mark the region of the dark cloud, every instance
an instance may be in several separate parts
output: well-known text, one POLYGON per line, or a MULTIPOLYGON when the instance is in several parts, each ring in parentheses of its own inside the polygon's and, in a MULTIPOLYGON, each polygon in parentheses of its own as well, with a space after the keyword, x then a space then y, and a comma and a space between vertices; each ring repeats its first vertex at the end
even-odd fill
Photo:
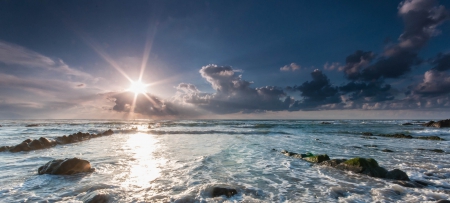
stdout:
POLYGON ((388 57, 382 57, 375 63, 367 67, 362 70, 359 79, 366 81, 373 81, 381 79, 392 78, 398 78, 403 75, 411 71, 411 67, 420 63, 420 59, 417 57, 417 53, 407 51, 403 51, 395 54, 395 55, 388 57))
POLYGON ((147 96, 142 95, 138 95, 135 102, 132 101, 136 98, 135 97, 134 93, 128 92, 124 92, 120 93, 112 94, 108 97, 115 102, 115 104, 112 109, 112 110, 120 112, 130 112, 139 113, 145 115, 158 117, 167 116, 173 116, 180 115, 177 106, 170 102, 167 102, 155 96, 146 94, 147 96))
POLYGON ((387 84, 383 84, 379 82, 372 82, 368 83, 360 82, 351 82, 347 84, 339 87, 340 92, 343 94, 348 95, 351 101, 356 101, 361 100, 364 102, 378 102, 390 100, 394 100, 394 96, 391 90, 391 85, 387 84))
POLYGON ((433 69, 439 71, 443 71, 450 70, 450 53, 446 53, 446 54, 439 53, 436 58, 434 58, 431 62, 432 65, 434 65, 433 69))
POLYGON ((292 107, 292 110, 296 109, 311 108, 326 104, 332 104, 341 102, 338 92, 338 88, 331 85, 330 81, 326 75, 322 73, 322 71, 315 69, 311 74, 313 80, 305 82, 301 86, 288 87, 288 90, 296 91, 300 91, 303 98, 303 100, 295 102, 292 107))
POLYGON ((413 89, 409 92, 412 95, 419 95, 423 97, 433 97, 445 95, 449 93, 450 93, 450 76, 445 72, 441 72, 433 69, 426 72, 425 71, 423 82, 422 82, 415 86, 409 88, 413 89))
POLYGON ((345 66, 342 67, 338 70, 344 71, 346 78, 352 80, 356 80, 360 78, 361 76, 360 70, 366 67, 373 60, 375 56, 374 53, 369 51, 367 52, 361 50, 357 50, 356 52, 346 57, 346 62, 345 66))

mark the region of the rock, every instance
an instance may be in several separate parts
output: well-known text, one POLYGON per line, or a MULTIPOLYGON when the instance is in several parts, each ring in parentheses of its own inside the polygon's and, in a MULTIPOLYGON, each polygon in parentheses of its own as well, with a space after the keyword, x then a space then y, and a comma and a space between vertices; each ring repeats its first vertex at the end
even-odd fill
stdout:
POLYGON ((408 176, 405 172, 398 169, 393 169, 395 170, 392 170, 386 173, 386 178, 388 179, 399 180, 410 181, 409 177, 408 176))
POLYGON ((326 166, 335 167, 343 162, 347 161, 347 159, 332 159, 330 160, 324 161, 318 164, 321 165, 326 166))
POLYGON ((51 141, 48 139, 44 137, 40 137, 39 140, 44 147, 46 148, 54 146, 56 143, 55 141, 51 141))
POLYGON ((367 136, 373 136, 373 134, 369 132, 363 132, 362 135, 367 136))
POLYGON ((40 125, 38 124, 30 124, 28 125, 24 126, 26 127, 38 127, 40 125))
POLYGON ((435 203, 450 203, 450 200, 446 200, 443 199, 439 200, 435 203))
POLYGON ((65 136, 57 137, 56 140, 57 144, 66 144, 70 143, 70 138, 68 136, 64 135, 65 136))
POLYGON ((309 162, 316 163, 320 163, 324 161, 330 160, 329 156, 326 154, 322 154, 324 155, 319 155, 311 156, 303 158, 305 160, 309 162))
POLYGON ((378 164, 378 162, 371 158, 368 159, 357 157, 343 162, 337 166, 336 167, 336 168, 349 171, 352 171, 356 173, 361 173, 365 170, 369 168, 374 168, 379 167, 378 164))
POLYGON ((440 149, 433 149, 429 150, 437 153, 444 153, 444 151, 440 149))
POLYGON ((391 150, 387 149, 383 149, 382 152, 394 152, 391 150))
POLYGON ((450 127, 450 119, 445 119, 447 120, 441 120, 436 122, 432 121, 427 122, 427 123, 421 125, 428 127, 435 127, 439 128, 446 127, 450 127))
POLYGON ((421 137, 417 137, 417 139, 430 140, 444 141, 446 139, 441 138, 438 136, 419 136, 421 137))
POLYGON ((114 134, 114 132, 110 129, 102 133, 102 135, 107 136, 114 134))
POLYGON ((218 197, 224 195, 228 197, 228 198, 236 194, 237 194, 237 190, 233 189, 223 188, 218 187, 214 187, 213 189, 212 196, 214 197, 218 197))
POLYGON ((331 124, 333 123, 327 122, 321 122, 321 124, 331 124))
POLYGON ((368 139, 378 139, 376 137, 370 136, 361 136, 361 138, 368 139))
POLYGON ((25 151, 29 151, 31 150, 29 146, 28 147, 28 142, 25 142, 29 140, 27 140, 23 141, 22 143, 17 145, 10 148, 9 151, 14 153, 17 152, 25 151))
POLYGON ((408 123, 404 123, 401 125, 414 125, 412 123, 406 122, 408 123))
POLYGON ((377 148, 379 146, 375 145, 362 145, 369 148, 377 148))
POLYGON ((411 139, 414 138, 410 135, 407 135, 398 133, 394 134, 381 134, 377 136, 381 136, 384 137, 399 138, 411 139))
POLYGON ((425 186, 414 181, 407 181, 401 180, 397 180, 392 183, 394 183, 405 187, 414 188, 422 188, 425 186))
POLYGON ((43 149, 44 147, 44 145, 38 140, 34 140, 27 145, 29 146, 31 150, 43 149))
POLYGON ((50 161, 43 166, 39 167, 38 172, 39 175, 45 174, 58 175, 70 175, 78 173, 87 172, 89 172, 93 170, 89 161, 77 158, 67 158, 65 159, 58 159, 51 161, 50 161))
POLYGON ((10 147, 8 146, 4 146, 0 147, 0 152, 8 151, 10 147))
POLYGON ((83 203, 108 203, 110 200, 111 199, 109 195, 107 194, 94 191, 87 194, 83 197, 82 196, 81 201, 83 201, 83 203))

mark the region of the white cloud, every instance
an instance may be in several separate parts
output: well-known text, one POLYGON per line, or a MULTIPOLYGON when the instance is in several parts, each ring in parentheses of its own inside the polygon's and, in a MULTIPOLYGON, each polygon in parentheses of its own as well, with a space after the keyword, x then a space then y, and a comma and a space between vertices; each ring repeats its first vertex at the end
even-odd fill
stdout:
POLYGON ((292 63, 288 65, 286 65, 280 68, 280 71, 296 71, 301 69, 301 66, 296 64, 297 63, 292 63))

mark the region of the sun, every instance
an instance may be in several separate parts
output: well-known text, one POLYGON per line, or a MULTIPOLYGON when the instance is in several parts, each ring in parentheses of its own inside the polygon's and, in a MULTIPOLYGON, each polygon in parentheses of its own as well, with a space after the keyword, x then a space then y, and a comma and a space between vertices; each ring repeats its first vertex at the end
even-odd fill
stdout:
POLYGON ((131 82, 131 85, 129 89, 127 90, 133 92, 136 94, 144 94, 146 91, 146 89, 148 85, 144 84, 140 81, 135 81, 131 82))

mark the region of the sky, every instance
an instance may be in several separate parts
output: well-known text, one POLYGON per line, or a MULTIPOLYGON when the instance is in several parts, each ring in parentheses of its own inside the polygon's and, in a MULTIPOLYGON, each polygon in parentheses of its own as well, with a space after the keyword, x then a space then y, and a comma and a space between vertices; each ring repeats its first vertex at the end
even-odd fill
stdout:
POLYGON ((450 1, 424 0, 382 1, 322 0, 318 1, 220 0, 209 1, 199 0, 106 1, 0 0, 0 119, 404 119, 433 119, 450 118, 450 1), (142 92, 130 88, 137 80, 146 85, 142 92))

